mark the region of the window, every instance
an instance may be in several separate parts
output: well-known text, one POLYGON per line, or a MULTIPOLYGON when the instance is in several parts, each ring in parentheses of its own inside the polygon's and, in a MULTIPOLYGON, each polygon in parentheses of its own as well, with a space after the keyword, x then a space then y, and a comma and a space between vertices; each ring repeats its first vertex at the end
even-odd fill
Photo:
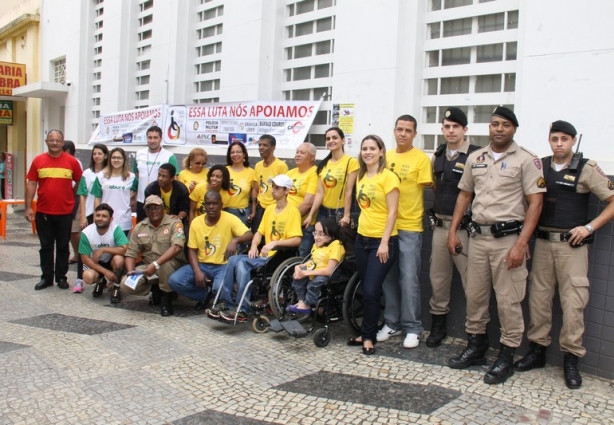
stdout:
POLYGON ((505 18, 505 13, 498 13, 496 14, 486 15, 478 17, 478 32, 480 33, 487 32, 504 30, 505 18))
POLYGON ((311 79, 311 68, 309 65, 308 67, 304 67, 296 68, 294 70, 293 81, 295 81, 311 79))
POLYGON ((441 85, 440 94, 444 95, 447 94, 454 94, 469 93, 469 77, 451 77, 449 78, 441 78, 441 85))
POLYGON ((99 106, 100 104, 100 98, 95 98, 97 97, 93 98, 92 97, 92 102, 93 106, 99 106))
POLYGON ((102 16, 104 12, 104 8, 100 7, 102 8, 96 9, 95 14, 96 17, 98 17, 102 16))
POLYGON ((297 7, 296 13, 297 15, 306 13, 314 11, 315 4, 315 0, 304 0, 296 3, 296 7, 297 7))
POLYGON ((207 38, 215 35, 215 26, 211 26, 213 27, 209 27, 197 30, 197 38, 200 39, 207 38))
POLYGON ((333 0, 318 0, 318 10, 331 7, 333 6, 333 0))
POLYGON ((139 26, 143 26, 149 24, 153 21, 153 15, 151 14, 144 17, 140 18, 139 19, 139 26))
POLYGON ((209 62, 201 64, 197 64, 195 68, 196 69, 196 73, 197 75, 220 71, 221 69, 221 61, 215 61, 213 62, 209 62))
POLYGON ((423 149, 426 150, 435 150, 435 136, 433 135, 423 135, 422 137, 423 145, 423 149))
POLYGON ((465 19, 460 19, 448 21, 443 21, 443 37, 449 37, 462 35, 466 35, 471 33, 472 23, 472 18, 463 18, 465 19))
POLYGON ((330 111, 325 110, 321 110, 316 113, 313 124, 316 125, 325 125, 329 124, 329 115, 330 111))
POLYGON ((66 58, 62 58, 55 61, 54 62, 54 81, 59 83, 64 84, 66 80, 66 58))
POLYGON ((135 93, 136 96, 136 100, 148 100, 149 98, 149 90, 145 90, 143 91, 139 91, 135 93))
POLYGON ((442 6, 442 0, 431 0, 430 3, 430 10, 433 11, 441 10, 442 6))
POLYGON ((319 42, 315 44, 316 48, 316 55, 320 55, 327 54, 331 53, 331 43, 330 39, 325 41, 319 42))
POLYGON ((140 4, 140 11, 142 12, 149 9, 153 7, 153 0, 149 0, 140 4))
POLYGON ((152 30, 148 30, 138 34, 138 41, 146 40, 147 39, 151 38, 152 34, 152 30))
POLYGON ((95 34, 94 38, 94 42, 96 43, 101 42, 103 38, 103 34, 101 33, 97 34, 95 34))
POLYGON ((425 110, 425 117, 424 122, 427 123, 435 123, 437 122, 436 111, 436 107, 426 107, 425 110))
POLYGON ((312 44, 306 44, 304 45, 295 46, 294 48, 294 59, 302 58, 312 56, 312 44))
POLYGON ((141 76, 137 77, 137 85, 144 85, 149 84, 150 80, 150 76, 148 75, 144 75, 146 76, 141 76))
POLYGON ((94 55, 98 55, 102 54, 102 46, 98 46, 94 48, 94 55))
POLYGON ((311 34, 313 33, 313 21, 303 23, 296 25, 296 37, 311 34))
POLYGON ((99 84, 97 85, 92 86, 92 92, 95 93, 100 93, 101 89, 101 85, 99 84))
POLYGON ((325 78, 330 76, 330 64, 323 64, 321 65, 316 65, 314 68, 314 78, 325 78))
POLYGON ((430 39, 437 39, 441 37, 441 23, 439 22, 435 22, 437 23, 432 23, 428 25, 429 29, 430 39))
POLYGON ((435 51, 433 51, 427 52, 428 56, 428 67, 438 67, 439 65, 439 50, 435 51))
POLYGON ((506 43, 506 60, 516 60, 517 58, 517 42, 510 42, 506 43))
POLYGON ((445 0, 444 5, 444 9, 447 9, 459 7, 470 5, 473 3, 473 0, 445 0))
POLYGON ((501 92, 501 74, 495 74, 493 75, 483 75, 477 76, 475 86, 475 93, 486 93, 501 92))
POLYGON ((516 76, 515 72, 510 74, 504 74, 504 91, 507 92, 515 92, 516 76))
POLYGON ((150 69, 151 63, 151 61, 150 60, 146 60, 137 63, 137 70, 140 71, 150 69))
POLYGON ((474 107, 474 123, 489 123, 491 118, 493 110, 499 105, 478 105, 474 107))
POLYGON ((99 30, 99 29, 103 28, 103 22, 102 20, 100 21, 95 22, 95 30, 99 30))
POLYGON ((92 118, 95 119, 99 119, 100 117, 100 110, 93 110, 92 113, 92 118))
POLYGON ((93 66, 95 68, 97 68, 102 66, 102 60, 100 59, 96 59, 95 61, 94 59, 93 66))
POLYGON ((101 72, 97 72, 93 73, 93 78, 94 82, 96 80, 100 80, 101 78, 101 72))
POLYGON ((511 11, 507 12, 507 29, 517 29, 518 27, 518 11, 511 11))
POLYGON ((310 100, 310 90, 308 89, 304 89, 300 90, 293 90, 292 93, 292 99, 290 100, 310 100))
POLYGON ((142 46, 137 48, 137 56, 141 56, 147 54, 151 49, 151 45, 145 45, 147 46, 142 46))
POLYGON ((469 64, 471 57, 471 47, 462 47, 464 48, 446 49, 442 50, 442 66, 458 65, 463 64, 469 64))
POLYGON ((438 89, 438 79, 428 79, 426 80, 427 88, 426 86, 427 95, 437 95, 438 89))
POLYGON ((471 136, 470 139, 470 143, 474 144, 475 145, 483 147, 488 145, 490 142, 490 137, 488 136, 471 136))
POLYGON ((316 21, 316 31, 318 32, 322 32, 331 30, 333 25, 332 22, 332 18, 330 17, 328 18, 320 19, 316 21))
POLYGON ((495 44, 479 46, 477 48, 477 63, 481 63, 499 61, 503 61, 503 44, 501 43, 499 44, 495 44))

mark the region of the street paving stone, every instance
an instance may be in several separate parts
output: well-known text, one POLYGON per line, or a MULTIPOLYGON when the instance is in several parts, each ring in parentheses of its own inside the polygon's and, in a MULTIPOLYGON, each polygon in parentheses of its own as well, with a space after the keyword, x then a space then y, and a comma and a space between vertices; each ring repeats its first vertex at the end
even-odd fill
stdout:
MULTIPOLYGON (((176 316, 161 318, 158 307, 148 306, 147 297, 126 296, 119 306, 110 306, 108 293, 93 299, 91 285, 80 295, 54 287, 34 292, 40 271, 38 264, 38 240, 24 223, 22 212, 8 216, 8 239, 0 244, 0 424, 181 424, 415 424, 600 424, 613 423, 614 413, 613 382, 585 374, 582 388, 573 392, 565 387, 561 368, 552 366, 512 376, 505 384, 490 386, 482 381, 487 366, 455 371, 445 366, 447 359, 461 352, 466 341, 449 337, 439 349, 428 349, 423 342, 415 349, 402 349, 403 336, 378 344, 376 355, 363 356, 359 347, 347 347, 346 340, 354 334, 341 322, 330 324, 331 342, 326 348, 317 348, 312 341, 313 333, 299 340, 284 333, 255 334, 250 323, 234 326, 211 320, 193 308, 194 302, 179 298, 176 316)), ((74 284, 76 268, 71 265, 68 278, 74 284)), ((489 366, 497 351, 488 351, 489 366)))

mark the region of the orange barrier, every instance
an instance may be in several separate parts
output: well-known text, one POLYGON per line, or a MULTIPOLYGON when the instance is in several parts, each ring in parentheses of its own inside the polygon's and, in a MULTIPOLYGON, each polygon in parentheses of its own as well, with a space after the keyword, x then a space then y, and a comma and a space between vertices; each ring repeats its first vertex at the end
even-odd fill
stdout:
MULTIPOLYGON (((0 200, 0 215, 1 213, 0 222, 0 236, 6 240, 6 229, 7 213, 7 209, 8 205, 20 205, 25 204, 25 200, 21 199, 6 199, 4 200, 0 200)), ((35 220, 32 220, 31 224, 32 226, 32 233, 36 235, 36 227, 35 220)), ((36 200, 33 200, 32 204, 32 208, 35 215, 36 211, 36 200)))

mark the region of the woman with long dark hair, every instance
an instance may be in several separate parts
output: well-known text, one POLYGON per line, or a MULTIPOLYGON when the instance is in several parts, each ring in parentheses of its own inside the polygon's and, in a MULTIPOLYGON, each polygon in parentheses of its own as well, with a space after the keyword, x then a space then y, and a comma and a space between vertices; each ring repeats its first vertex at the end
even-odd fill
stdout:
POLYGON ((204 196, 209 190, 213 190, 219 192, 222 198, 222 203, 224 207, 230 198, 229 192, 230 186, 230 177, 228 169, 224 166, 219 164, 216 164, 209 169, 207 182, 199 183, 195 188, 190 195, 190 205, 189 222, 191 223, 194 218, 205 213, 204 196))
POLYGON ((237 141, 230 143, 227 151, 226 160, 226 168, 228 169, 230 177, 229 199, 224 205, 224 210, 236 216, 245 224, 249 226, 252 218, 256 212, 258 188, 256 182, 256 174, 254 169, 250 167, 249 158, 247 150, 242 142, 237 141), (251 198, 251 208, 250 205, 250 196, 251 198))

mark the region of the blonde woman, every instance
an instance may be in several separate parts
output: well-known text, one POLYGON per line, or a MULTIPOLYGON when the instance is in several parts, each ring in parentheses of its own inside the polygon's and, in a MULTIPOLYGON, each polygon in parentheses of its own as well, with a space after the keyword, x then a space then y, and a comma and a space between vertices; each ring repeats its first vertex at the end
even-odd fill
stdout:
POLYGON ((204 167, 208 161, 208 156, 205 150, 201 148, 193 148, 183 160, 183 165, 184 169, 177 175, 177 180, 184 184, 185 184, 190 194, 193 191, 197 184, 207 181, 208 169, 204 167))

